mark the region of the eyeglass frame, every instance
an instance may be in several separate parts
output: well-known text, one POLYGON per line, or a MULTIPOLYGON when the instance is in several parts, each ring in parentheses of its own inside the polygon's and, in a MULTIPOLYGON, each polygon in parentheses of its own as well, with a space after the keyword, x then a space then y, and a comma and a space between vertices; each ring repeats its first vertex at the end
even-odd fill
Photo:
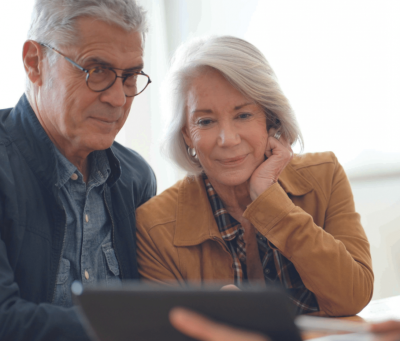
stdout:
MULTIPOLYGON (((100 90, 95 90, 91 89, 88 83, 88 80, 92 71, 97 69, 100 67, 95 67, 91 69, 88 69, 84 68, 56 49, 49 45, 44 43, 38 43, 41 45, 50 49, 63 57, 69 62, 76 67, 82 71, 86 73, 86 79, 85 81, 87 86, 91 91, 96 92, 102 92, 107 90, 113 86, 118 78, 122 78, 123 86, 128 76, 118 76, 115 70, 119 70, 123 71, 126 69, 115 68, 111 67, 107 67, 101 66, 101 68, 107 69, 113 71, 115 75, 116 76, 114 80, 109 86, 104 89, 100 90)), ((142 93, 148 86, 152 82, 149 76, 142 71, 136 72, 137 71, 132 71, 131 73, 145 76, 149 79, 145 87, 138 93, 134 95, 130 96, 129 96, 125 94, 126 97, 134 97, 142 93)))

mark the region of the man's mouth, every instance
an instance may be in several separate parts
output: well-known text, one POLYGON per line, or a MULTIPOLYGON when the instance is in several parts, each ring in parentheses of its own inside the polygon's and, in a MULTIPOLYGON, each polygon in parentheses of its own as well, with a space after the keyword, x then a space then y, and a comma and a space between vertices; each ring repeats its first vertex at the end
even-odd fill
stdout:
POLYGON ((101 118, 94 117, 90 117, 90 118, 100 122, 103 123, 108 124, 112 124, 116 122, 118 120, 112 120, 101 118))

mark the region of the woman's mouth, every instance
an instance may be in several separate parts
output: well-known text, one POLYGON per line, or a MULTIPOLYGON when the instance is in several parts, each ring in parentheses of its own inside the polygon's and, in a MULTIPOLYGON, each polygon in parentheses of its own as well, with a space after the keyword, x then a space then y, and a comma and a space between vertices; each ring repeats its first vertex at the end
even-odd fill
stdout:
POLYGON ((218 162, 225 166, 237 166, 244 162, 244 161, 247 157, 248 153, 244 155, 238 156, 233 158, 217 159, 218 162))

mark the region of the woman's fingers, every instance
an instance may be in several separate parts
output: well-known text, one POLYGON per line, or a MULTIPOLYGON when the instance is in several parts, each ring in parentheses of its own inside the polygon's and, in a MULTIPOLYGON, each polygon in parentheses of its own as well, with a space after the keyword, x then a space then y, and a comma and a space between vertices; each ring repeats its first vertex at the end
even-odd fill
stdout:
POLYGON ((265 153, 267 160, 257 167, 257 168, 253 173, 250 180, 250 195, 252 200, 254 200, 277 181, 281 173, 293 157, 293 152, 289 141, 287 141, 282 135, 278 139, 274 137, 276 133, 276 129, 270 129, 268 132, 269 135, 266 144, 265 153))
POLYGON ((207 341, 268 341, 268 338, 260 334, 246 332, 223 324, 212 321, 201 315, 182 308, 174 308, 170 313, 169 317, 172 324, 176 329, 189 336, 198 340, 207 341))

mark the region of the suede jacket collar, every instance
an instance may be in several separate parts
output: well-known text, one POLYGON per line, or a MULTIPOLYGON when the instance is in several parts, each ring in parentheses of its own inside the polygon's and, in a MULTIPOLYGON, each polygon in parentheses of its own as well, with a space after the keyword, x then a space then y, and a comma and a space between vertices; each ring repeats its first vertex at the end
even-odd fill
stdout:
MULTIPOLYGON (((223 240, 217 226, 208 198, 203 180, 201 176, 187 176, 180 184, 178 190, 178 200, 176 220, 176 228, 173 242, 175 246, 191 246, 198 245, 208 239, 223 240)), ((278 182, 287 193, 296 196, 301 196, 306 194, 313 190, 311 183, 302 175, 298 172, 291 162, 280 175, 278 182)))

